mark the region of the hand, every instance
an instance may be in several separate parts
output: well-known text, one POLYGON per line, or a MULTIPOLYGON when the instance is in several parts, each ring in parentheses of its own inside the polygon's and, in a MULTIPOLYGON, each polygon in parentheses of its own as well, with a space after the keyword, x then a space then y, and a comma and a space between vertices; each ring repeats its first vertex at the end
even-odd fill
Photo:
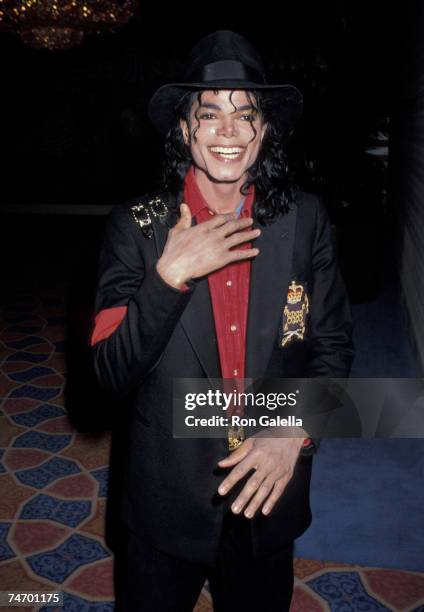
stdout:
POLYGON ((221 484, 217 492, 224 496, 232 487, 250 471, 254 469, 254 474, 249 478, 240 494, 233 503, 231 508, 234 513, 239 513, 248 505, 243 514, 248 518, 252 518, 260 506, 264 503, 262 510, 263 515, 269 514, 277 501, 281 496, 293 474, 295 465, 304 440, 307 436, 302 437, 283 438, 279 437, 268 438, 260 436, 246 439, 239 448, 234 451, 226 458, 218 462, 219 467, 229 468, 235 466, 221 484))
POLYGON ((178 222, 169 232, 163 253, 157 264, 157 271, 166 282, 175 287, 180 288, 186 281, 206 275, 230 263, 254 257, 260 252, 258 248, 232 249, 237 245, 253 240, 259 236, 260 229, 247 230, 253 222, 252 218, 237 219, 234 214, 222 214, 216 215, 207 221, 192 227, 190 210, 187 204, 182 203, 180 207, 181 216, 178 222))

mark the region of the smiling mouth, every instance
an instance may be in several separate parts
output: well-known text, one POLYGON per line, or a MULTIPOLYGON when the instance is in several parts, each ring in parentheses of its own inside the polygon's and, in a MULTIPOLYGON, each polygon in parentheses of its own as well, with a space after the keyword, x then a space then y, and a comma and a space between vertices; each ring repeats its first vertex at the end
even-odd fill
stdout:
POLYGON ((246 147, 240 147, 232 146, 234 147, 225 146, 227 147, 218 146, 208 147, 208 148, 215 158, 222 160, 229 161, 233 161, 241 159, 245 151, 246 147))

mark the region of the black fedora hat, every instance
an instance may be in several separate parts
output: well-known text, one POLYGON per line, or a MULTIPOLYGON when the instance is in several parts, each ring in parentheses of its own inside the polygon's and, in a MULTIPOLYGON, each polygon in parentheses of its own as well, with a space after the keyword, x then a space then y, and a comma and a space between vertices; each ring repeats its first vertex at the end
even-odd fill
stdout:
POLYGON ((272 85, 267 83, 262 59, 250 42, 240 35, 231 31, 224 30, 214 32, 200 40, 191 51, 181 82, 163 85, 154 94, 149 102, 148 111, 149 117, 154 126, 165 135, 174 124, 176 118, 175 107, 187 91, 228 89, 255 90, 266 92, 266 96, 272 96, 278 104, 278 119, 284 123, 286 132, 292 128, 301 114, 303 101, 302 95, 297 88, 289 84, 272 85))

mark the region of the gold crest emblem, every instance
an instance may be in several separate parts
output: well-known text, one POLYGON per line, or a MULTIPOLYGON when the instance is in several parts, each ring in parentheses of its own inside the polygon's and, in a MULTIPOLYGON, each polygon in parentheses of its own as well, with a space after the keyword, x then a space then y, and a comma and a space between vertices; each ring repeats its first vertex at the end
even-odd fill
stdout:
POLYGON ((283 311, 283 320, 282 335, 280 339, 281 345, 283 348, 294 338, 303 341, 306 327, 306 319, 309 312, 309 301, 308 296, 302 284, 297 284, 293 279, 288 289, 287 302, 283 311))

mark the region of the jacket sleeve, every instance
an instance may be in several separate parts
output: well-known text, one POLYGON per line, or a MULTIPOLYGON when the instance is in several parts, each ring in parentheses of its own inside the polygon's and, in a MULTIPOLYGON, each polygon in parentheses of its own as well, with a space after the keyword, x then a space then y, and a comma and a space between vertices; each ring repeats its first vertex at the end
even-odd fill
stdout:
MULTIPOLYGON (((334 243, 332 238, 330 221, 323 203, 318 199, 316 214, 316 229, 312 255, 313 281, 313 290, 310 307, 310 342, 308 354, 307 377, 314 377, 343 378, 348 377, 354 354, 352 339, 352 322, 349 302, 345 286, 338 267, 334 243)), ((311 438, 311 444, 300 452, 306 455, 313 454, 319 448, 320 438, 311 438)))
POLYGON ((96 321, 103 320, 113 313, 116 322, 104 333, 98 334, 94 329, 92 340, 92 351, 96 375, 100 384, 118 395, 126 395, 136 387, 156 366, 195 288, 195 283, 188 283, 187 289, 181 291, 170 286, 162 279, 156 270, 156 256, 150 256, 150 264, 142 251, 154 248, 154 243, 143 236, 131 218, 127 206, 115 206, 109 217, 99 261, 98 283, 95 303, 96 321))
POLYGON ((344 283, 339 270, 331 230, 330 222, 323 203, 319 200, 317 205, 316 222, 316 230, 312 255, 313 281, 313 289, 310 306, 310 337, 308 354, 307 377, 348 377, 354 354, 352 342, 352 323, 350 307, 344 283))

